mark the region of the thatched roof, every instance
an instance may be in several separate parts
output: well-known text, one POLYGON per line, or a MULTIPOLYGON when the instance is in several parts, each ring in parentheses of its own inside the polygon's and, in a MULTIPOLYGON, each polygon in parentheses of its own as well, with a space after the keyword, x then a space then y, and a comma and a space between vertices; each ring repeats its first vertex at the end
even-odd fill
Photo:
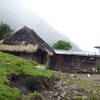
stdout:
POLYGON ((49 55, 53 55, 54 52, 52 48, 38 36, 34 30, 33 32, 33 30, 26 27, 24 27, 18 31, 14 34, 9 37, 1 42, 0 46, 0 50, 3 51, 8 51, 13 52, 11 51, 16 52, 22 52, 33 53, 37 51, 39 49, 40 49, 47 52, 49 55))

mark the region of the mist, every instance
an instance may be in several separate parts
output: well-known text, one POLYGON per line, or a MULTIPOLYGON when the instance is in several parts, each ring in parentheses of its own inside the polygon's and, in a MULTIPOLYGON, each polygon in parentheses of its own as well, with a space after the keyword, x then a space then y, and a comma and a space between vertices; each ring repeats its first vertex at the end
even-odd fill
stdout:
POLYGON ((14 31, 14 32, 23 27, 24 26, 26 26, 33 29, 35 31, 36 31, 39 36, 41 36, 41 38, 43 38, 48 44, 52 46, 56 41, 61 40, 65 40, 72 43, 73 49, 74 50, 80 50, 78 46, 74 43, 66 36, 62 34, 55 29, 49 24, 37 15, 29 8, 30 4, 29 0, 0 0, 0 21, 4 21, 2 22, 9 24, 14 31))

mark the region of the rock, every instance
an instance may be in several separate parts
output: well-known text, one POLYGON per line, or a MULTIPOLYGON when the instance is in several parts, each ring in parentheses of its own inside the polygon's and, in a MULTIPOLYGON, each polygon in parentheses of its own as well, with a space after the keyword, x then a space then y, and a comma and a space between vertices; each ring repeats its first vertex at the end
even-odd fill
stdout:
POLYGON ((94 90, 89 89, 89 93, 95 95, 98 93, 94 90))
POLYGON ((66 85, 66 82, 63 82, 63 85, 66 85))
POLYGON ((36 68, 40 70, 46 70, 46 67, 42 66, 33 66, 36 68))
POLYGON ((67 92, 64 92, 59 96, 64 97, 65 97, 66 93, 67 92))
POLYGON ((57 92, 54 94, 55 97, 59 95, 57 92))
POLYGON ((54 92, 50 91, 48 92, 51 94, 54 92))
POLYGON ((62 97, 58 96, 57 100, 61 100, 61 98, 62 97))
POLYGON ((49 91, 44 91, 44 93, 47 93, 49 91))
POLYGON ((89 74, 85 75, 88 77, 91 77, 91 75, 89 74))
POLYGON ((76 77, 76 74, 70 74, 71 77, 76 77))

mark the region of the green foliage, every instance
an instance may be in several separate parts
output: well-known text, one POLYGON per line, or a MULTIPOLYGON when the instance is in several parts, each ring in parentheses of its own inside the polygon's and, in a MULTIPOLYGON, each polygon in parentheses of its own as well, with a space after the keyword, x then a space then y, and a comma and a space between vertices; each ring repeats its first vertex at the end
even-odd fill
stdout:
POLYGON ((97 68, 97 72, 99 72, 100 74, 100 66, 97 66, 96 70, 97 68))
POLYGON ((11 35, 12 31, 9 25, 5 24, 2 22, 0 24, 0 40, 4 39, 11 35))
POLYGON ((31 61, 31 62, 34 66, 38 66, 39 64, 35 61, 31 61))
POLYGON ((100 96, 94 95, 89 95, 91 96, 87 96, 85 99, 84 96, 82 96, 70 99, 66 97, 64 97, 64 100, 100 100, 100 96))
POLYGON ((48 70, 39 70, 33 67, 39 64, 36 64, 38 63, 28 61, 28 60, 18 57, 4 53, 0 52, 0 100, 18 100, 18 99, 20 96, 20 92, 19 90, 15 88, 11 88, 5 85, 6 82, 9 81, 7 78, 8 75, 13 74, 18 75, 20 74, 29 75, 33 77, 38 77, 36 78, 43 77, 49 78, 53 77, 53 72, 52 72, 48 70))
POLYGON ((53 46, 54 49, 59 49, 68 50, 72 49, 72 47, 70 43, 62 40, 60 40, 56 42, 53 46))
POLYGON ((23 99, 20 100, 43 100, 42 95, 38 93, 33 93, 29 94, 21 98, 23 99))
POLYGON ((89 95, 89 100, 100 100, 100 96, 95 95, 91 95, 90 97, 89 95))
POLYGON ((32 96, 37 99, 42 99, 42 95, 38 93, 32 93, 32 96))
POLYGON ((82 98, 82 97, 78 97, 71 100, 86 100, 82 98))
POLYGON ((20 96, 20 91, 19 90, 15 88, 11 88, 7 86, 3 85, 0 84, 0 100, 18 100, 20 96))

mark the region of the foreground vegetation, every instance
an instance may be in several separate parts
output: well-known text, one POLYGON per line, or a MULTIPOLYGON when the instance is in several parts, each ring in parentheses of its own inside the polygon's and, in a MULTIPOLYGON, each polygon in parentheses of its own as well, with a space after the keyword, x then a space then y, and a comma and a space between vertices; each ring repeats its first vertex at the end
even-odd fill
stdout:
POLYGON ((25 59, 11 55, 4 53, 0 52, 0 100, 18 100, 18 99, 20 96, 20 91, 16 88, 12 88, 6 85, 5 83, 9 82, 8 75, 15 74, 13 75, 18 75, 22 74, 25 75, 29 75, 33 77, 38 77, 36 78, 41 77, 49 78, 53 77, 53 72, 46 70, 39 70, 33 67, 39 64, 36 64, 38 63, 28 61, 25 59))

